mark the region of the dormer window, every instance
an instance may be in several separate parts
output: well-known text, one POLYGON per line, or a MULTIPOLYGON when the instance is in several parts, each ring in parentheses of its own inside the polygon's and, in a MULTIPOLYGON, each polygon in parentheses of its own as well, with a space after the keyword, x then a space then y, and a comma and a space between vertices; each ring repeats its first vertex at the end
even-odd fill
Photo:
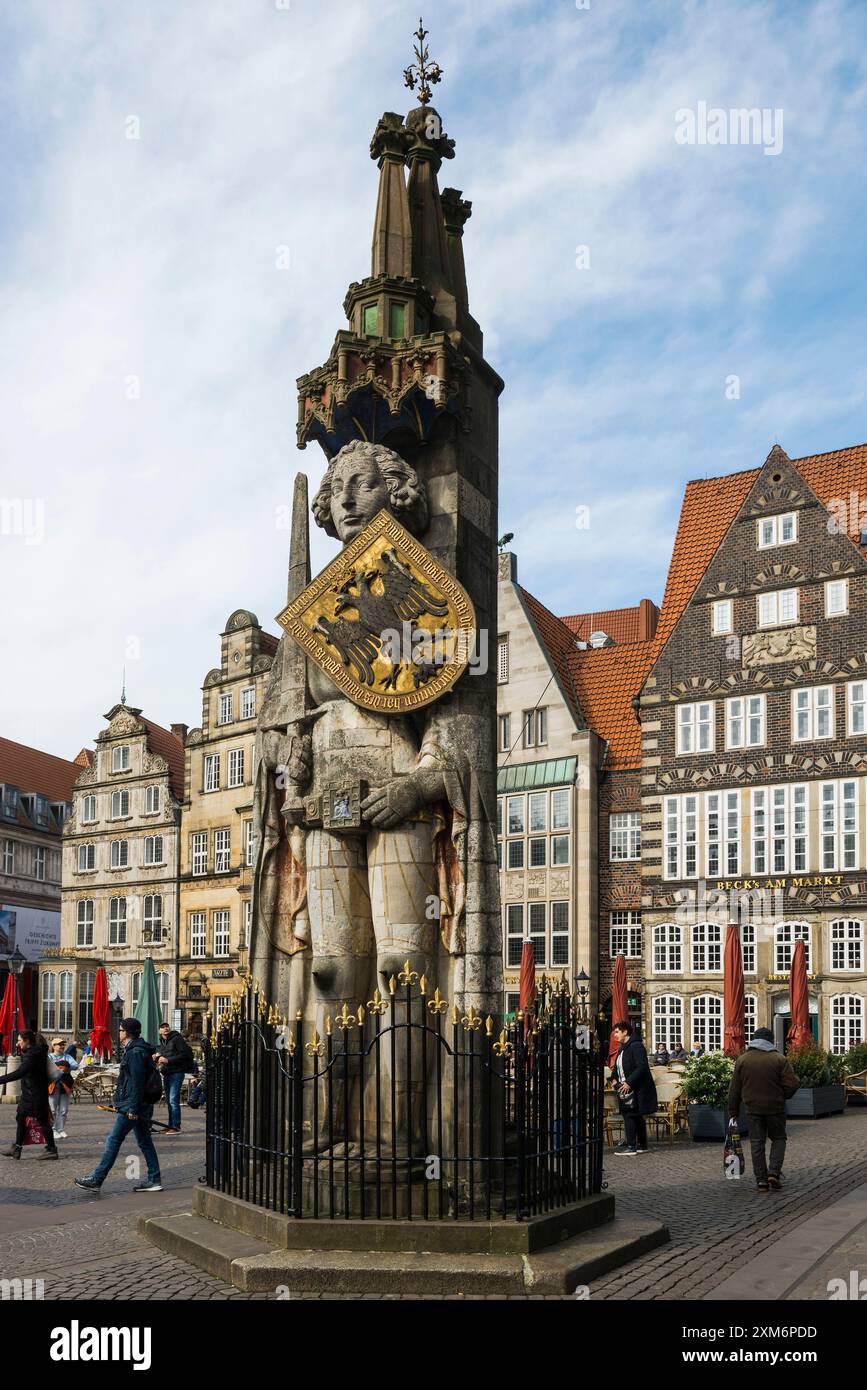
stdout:
POLYGON ((757 524, 757 542, 759 550, 786 544, 794 543, 797 539, 797 513, 793 512, 760 519, 757 524))
POLYGON ((4 817, 15 819, 17 818, 19 803, 19 793, 17 788, 13 786, 5 785, 3 789, 3 795, 2 804, 4 817))

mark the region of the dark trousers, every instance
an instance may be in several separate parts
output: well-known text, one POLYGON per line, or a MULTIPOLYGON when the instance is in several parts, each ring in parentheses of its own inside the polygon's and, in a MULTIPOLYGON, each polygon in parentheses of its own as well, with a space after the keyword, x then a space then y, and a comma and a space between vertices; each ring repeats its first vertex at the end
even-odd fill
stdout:
MULTIPOLYGON (((47 1106, 45 1111, 35 1117, 43 1132, 46 1142, 46 1148, 50 1151, 56 1148, 51 1116, 47 1106)), ((16 1115, 16 1133, 15 1144, 23 1147, 26 1134, 26 1115, 18 1111, 16 1115)))
POLYGON ((762 1115, 748 1114, 749 1135, 754 1176, 757 1181, 766 1181, 769 1174, 777 1176, 781 1173, 786 1149, 786 1117, 784 1113, 762 1115), (766 1143, 769 1138, 771 1142, 769 1163, 766 1157, 766 1143))
POLYGON ((645 1117, 635 1112, 623 1111, 623 1115, 626 1143, 634 1147, 647 1148, 647 1127, 645 1117))

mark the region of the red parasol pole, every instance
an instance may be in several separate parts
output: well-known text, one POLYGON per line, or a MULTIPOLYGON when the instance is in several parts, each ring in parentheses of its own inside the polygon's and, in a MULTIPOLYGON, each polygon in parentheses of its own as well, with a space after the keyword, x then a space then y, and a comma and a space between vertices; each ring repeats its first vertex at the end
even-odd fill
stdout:
POLYGON ((625 957, 621 952, 616 959, 613 973, 612 986, 612 1032, 610 1038, 608 1052, 608 1066, 613 1066, 619 1050, 619 1042, 614 1038, 613 1029, 618 1023, 628 1018, 627 975, 625 957))
POLYGON ((110 1010, 108 997, 107 976, 104 967, 99 967, 95 975, 93 1005, 93 1029, 90 1036, 90 1044, 91 1052, 94 1057, 98 1056, 105 1062, 111 1055, 110 1010))
POLYGON ((736 924, 728 924, 724 960, 724 1054, 735 1059, 746 1047, 745 1019, 744 974, 739 928, 736 924))
POLYGON ((810 1020, 805 943, 800 938, 795 944, 792 956, 790 971, 790 1023, 787 1038, 789 1048, 806 1046, 812 1043, 813 1038, 810 1020))

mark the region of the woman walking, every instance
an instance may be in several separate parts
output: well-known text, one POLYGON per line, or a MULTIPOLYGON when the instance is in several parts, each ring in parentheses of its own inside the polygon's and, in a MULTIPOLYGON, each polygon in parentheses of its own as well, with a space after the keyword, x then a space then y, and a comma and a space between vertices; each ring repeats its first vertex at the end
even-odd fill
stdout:
POLYGON ((0 1156, 20 1159, 26 1133, 28 1117, 35 1118, 44 1133, 46 1144, 42 1159, 58 1159, 49 1105, 48 1047, 42 1036, 31 1030, 21 1030, 18 1036, 18 1044, 22 1055, 19 1067, 0 1079, 0 1086, 20 1079, 21 1089, 16 1114, 16 1138, 10 1149, 2 1152, 0 1156))
POLYGON ((48 1064, 49 1078, 48 1091, 55 1138, 67 1138, 66 1121, 74 1084, 74 1073, 78 1068, 78 1063, 71 1051, 67 1050, 63 1037, 56 1037, 51 1040, 48 1064))
POLYGON ((657 1094, 644 1045, 634 1033, 633 1025, 627 1020, 614 1025, 613 1034, 620 1046, 615 1062, 612 1079, 619 1096, 620 1109, 624 1121, 625 1141, 614 1150, 616 1156, 631 1156, 648 1152, 646 1116, 655 1113, 658 1107, 657 1094))

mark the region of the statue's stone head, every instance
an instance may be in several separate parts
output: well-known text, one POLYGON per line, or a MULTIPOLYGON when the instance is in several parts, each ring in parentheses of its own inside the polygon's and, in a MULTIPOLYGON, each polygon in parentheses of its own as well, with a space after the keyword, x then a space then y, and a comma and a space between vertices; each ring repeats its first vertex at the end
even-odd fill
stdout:
POLYGON ((428 526, 428 504, 424 485, 413 467, 392 450, 383 445, 353 440, 343 447, 330 462, 312 504, 313 518, 327 533, 346 544, 362 531, 383 507, 389 510, 413 535, 420 536, 428 526))

